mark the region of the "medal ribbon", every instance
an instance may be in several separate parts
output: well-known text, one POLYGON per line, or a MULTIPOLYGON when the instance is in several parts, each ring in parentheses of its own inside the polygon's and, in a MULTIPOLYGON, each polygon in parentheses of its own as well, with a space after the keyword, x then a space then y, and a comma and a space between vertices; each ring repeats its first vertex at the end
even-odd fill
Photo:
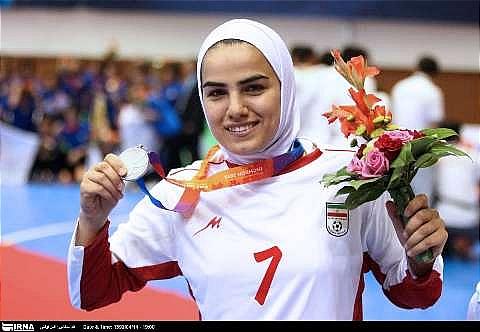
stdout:
POLYGON ((269 159, 261 160, 245 165, 236 166, 207 177, 208 172, 209 162, 213 156, 219 149, 218 145, 211 148, 204 159, 198 172, 191 180, 180 180, 168 178, 166 176, 157 154, 153 152, 148 152, 149 161, 153 168, 160 177, 168 182, 179 186, 185 188, 185 190, 177 205, 172 209, 167 208, 158 200, 152 196, 145 185, 143 178, 136 179, 136 181, 140 188, 150 199, 153 204, 163 209, 182 213, 186 213, 193 210, 199 198, 200 192, 206 192, 228 187, 244 184, 268 178, 277 175, 289 165, 303 155, 304 150, 299 141, 295 141, 292 150, 279 156, 269 159))

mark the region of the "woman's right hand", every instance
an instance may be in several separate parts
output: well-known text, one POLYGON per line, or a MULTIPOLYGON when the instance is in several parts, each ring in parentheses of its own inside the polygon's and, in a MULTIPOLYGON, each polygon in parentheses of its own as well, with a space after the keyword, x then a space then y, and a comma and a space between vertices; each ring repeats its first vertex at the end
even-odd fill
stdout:
POLYGON ((79 228, 77 234, 77 244, 88 245, 105 223, 109 214, 123 196, 124 184, 122 178, 127 172, 126 168, 122 161, 115 154, 108 154, 103 160, 89 169, 83 177, 80 187, 80 205, 81 207, 79 221, 79 228))

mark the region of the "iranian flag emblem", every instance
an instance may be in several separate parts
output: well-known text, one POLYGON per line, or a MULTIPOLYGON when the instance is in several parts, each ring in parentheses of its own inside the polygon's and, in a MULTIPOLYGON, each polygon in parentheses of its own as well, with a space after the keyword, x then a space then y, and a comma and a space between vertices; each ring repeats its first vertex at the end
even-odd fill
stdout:
POLYGON ((349 226, 349 211, 343 203, 334 203, 326 202, 326 226, 327 230, 331 235, 339 237, 344 235, 347 233, 349 226))

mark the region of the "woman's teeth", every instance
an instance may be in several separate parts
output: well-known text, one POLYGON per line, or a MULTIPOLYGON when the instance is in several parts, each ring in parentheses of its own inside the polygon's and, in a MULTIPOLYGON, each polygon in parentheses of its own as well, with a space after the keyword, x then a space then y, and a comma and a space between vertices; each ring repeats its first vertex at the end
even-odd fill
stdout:
POLYGON ((227 128, 228 131, 235 133, 242 133, 247 131, 255 126, 255 124, 251 123, 251 124, 239 126, 231 127, 227 128))

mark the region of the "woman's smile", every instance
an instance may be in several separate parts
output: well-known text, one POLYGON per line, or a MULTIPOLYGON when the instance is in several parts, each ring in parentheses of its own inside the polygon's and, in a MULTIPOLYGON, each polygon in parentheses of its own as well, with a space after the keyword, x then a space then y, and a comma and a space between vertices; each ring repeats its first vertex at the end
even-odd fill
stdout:
POLYGON ((252 133, 257 127, 259 123, 259 121, 254 121, 256 122, 252 122, 241 124, 234 124, 226 126, 225 128, 229 133, 230 134, 236 137, 245 137, 252 133))

